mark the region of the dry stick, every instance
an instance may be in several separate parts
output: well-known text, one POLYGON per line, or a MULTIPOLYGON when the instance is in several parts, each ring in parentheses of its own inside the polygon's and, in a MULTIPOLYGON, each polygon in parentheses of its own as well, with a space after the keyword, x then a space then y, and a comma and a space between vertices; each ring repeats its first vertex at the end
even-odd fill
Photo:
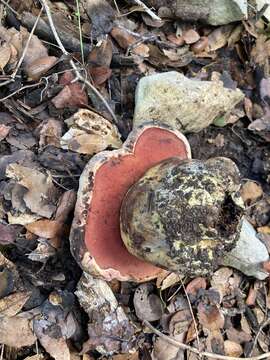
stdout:
MULTIPOLYGON (((170 344, 183 350, 187 350, 191 352, 196 353, 197 355, 220 360, 242 360, 243 358, 227 356, 214 353, 200 351, 197 349, 193 347, 176 340, 171 337, 164 334, 151 325, 148 321, 144 320, 143 323, 157 335, 164 340, 170 344)), ((260 360, 270 358, 270 352, 267 352, 267 353, 252 357, 247 357, 244 359, 249 360, 260 360)))
POLYGON ((13 79, 15 78, 20 67, 23 61, 28 49, 30 42, 35 30, 41 15, 43 10, 43 5, 35 21, 33 28, 32 28, 30 33, 23 51, 22 55, 19 60, 15 69, 11 76, 12 80, 13 79))
MULTIPOLYGON (((184 292, 188 302, 190 313, 191 313, 194 326, 196 335, 196 337, 199 349, 201 348, 201 345, 199 337, 198 329, 196 321, 192 307, 189 296, 187 292, 184 284, 181 278, 180 280, 184 290, 184 292)), ((199 356, 201 357, 200 354, 199 356)))
POLYGON ((134 0, 136 4, 137 4, 143 8, 144 10, 153 20, 162 21, 162 19, 158 16, 150 9, 140 0, 134 0))
MULTIPOLYGON (((110 106, 106 100, 96 88, 86 79, 81 75, 76 65, 72 59, 70 59, 69 62, 71 66, 74 70, 76 75, 76 78, 82 82, 90 88, 94 93, 103 103, 111 115, 116 124, 118 122, 117 118, 110 106)), ((69 54, 64 47, 55 27, 52 17, 50 9, 46 0, 40 0, 41 4, 43 5, 49 21, 50 27, 54 35, 56 41, 59 47, 64 55, 69 56, 69 54)))

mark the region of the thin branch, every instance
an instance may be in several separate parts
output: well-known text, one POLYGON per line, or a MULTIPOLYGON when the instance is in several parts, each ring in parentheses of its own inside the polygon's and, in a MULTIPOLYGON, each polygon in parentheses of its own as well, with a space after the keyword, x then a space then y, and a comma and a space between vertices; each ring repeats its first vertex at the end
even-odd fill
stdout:
POLYGON ((194 326, 196 335, 196 337, 199 349, 201 349, 201 345, 199 337, 198 329, 197 324, 192 307, 189 296, 186 290, 184 283, 183 282, 181 278, 180 281, 183 287, 185 295, 187 299, 189 307, 189 309, 191 313, 194 326))
MULTIPOLYGON (((74 69, 76 76, 77 79, 82 82, 91 89, 94 93, 103 103, 115 122, 116 123, 118 122, 116 116, 107 101, 97 89, 86 79, 81 75, 76 65, 72 59, 70 59, 69 62, 72 68, 74 69)), ((63 54, 67 56, 69 55, 64 46, 58 34, 53 21, 51 12, 47 2, 47 0, 40 0, 41 4, 43 5, 52 31, 54 35, 56 41, 63 54)))
MULTIPOLYGON (((170 344, 174 346, 183 350, 187 350, 191 352, 198 354, 196 355, 207 357, 212 359, 225 360, 242 360, 243 358, 227 356, 214 353, 199 351, 198 349, 188 345, 176 340, 173 338, 164 334, 151 325, 148 321, 144 320, 143 323, 157 335, 170 344)), ((260 360, 270 358, 270 352, 269 352, 253 357, 247 357, 244 359, 249 360, 260 360)))
POLYGON ((140 0, 134 0, 135 3, 143 8, 144 10, 153 20, 162 21, 162 19, 158 16, 150 9, 140 0))
POLYGON ((14 71, 11 76, 12 81, 16 76, 19 69, 24 59, 26 54, 31 40, 38 23, 39 20, 43 10, 43 7, 42 7, 38 15, 32 28, 26 43, 22 54, 18 62, 14 71))
POLYGON ((40 82, 39 83, 26 85, 20 88, 8 95, 2 98, 0 98, 0 102, 2 102, 12 97, 23 90, 26 89, 39 86, 40 85, 44 83, 40 82))

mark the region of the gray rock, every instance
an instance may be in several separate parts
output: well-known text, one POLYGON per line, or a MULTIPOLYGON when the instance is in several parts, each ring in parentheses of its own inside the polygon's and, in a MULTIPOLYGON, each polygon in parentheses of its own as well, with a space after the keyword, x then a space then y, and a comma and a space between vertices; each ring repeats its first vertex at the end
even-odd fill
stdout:
POLYGON ((269 255, 267 249, 263 243, 259 240, 253 227, 245 218, 243 218, 242 227, 239 239, 235 248, 225 257, 223 261, 223 265, 228 266, 235 268, 239 270, 243 273, 248 276, 252 276, 260 280, 263 280, 270 275, 264 271, 261 266, 262 262, 269 260, 269 255))
POLYGON ((197 132, 207 127, 217 118, 224 116, 228 116, 237 103, 238 103, 244 98, 244 94, 238 89, 235 90, 224 88, 222 81, 204 81, 189 79, 179 72, 172 71, 144 77, 139 82, 136 90, 134 120, 134 128, 151 119, 159 124, 163 123, 183 132, 197 132))
POLYGON ((246 19, 247 17, 247 0, 176 0, 176 8, 175 15, 179 18, 186 20, 191 20, 193 21, 202 20, 212 25, 224 25, 233 22, 246 19))

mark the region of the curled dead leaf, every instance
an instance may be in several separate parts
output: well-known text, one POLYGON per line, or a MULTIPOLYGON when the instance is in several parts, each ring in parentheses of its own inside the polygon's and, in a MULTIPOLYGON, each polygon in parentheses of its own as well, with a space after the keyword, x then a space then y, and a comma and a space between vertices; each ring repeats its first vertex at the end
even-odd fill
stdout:
POLYGON ((126 29, 123 27, 114 27, 111 31, 111 35, 123 49, 130 49, 132 53, 144 57, 148 57, 149 55, 149 48, 147 45, 143 44, 140 43, 139 38, 137 38, 133 35, 126 29))
POLYGON ((17 315, 30 297, 31 293, 27 292, 23 291, 25 292, 17 292, 5 297, 4 298, 0 300, 0 316, 12 317, 13 316, 17 315))
POLYGON ((58 59, 56 57, 52 56, 47 56, 34 60, 36 61, 31 62, 26 68, 26 72, 29 80, 39 80, 42 76, 46 74, 48 70, 49 70, 54 66, 58 59))
POLYGON ((45 220, 39 220, 35 222, 25 225, 26 229, 32 233, 38 236, 48 239, 50 239, 60 235, 64 231, 63 227, 63 223, 53 220, 43 219, 45 220))
POLYGON ((92 154, 100 152, 108 147, 119 148, 122 143, 120 139, 120 135, 117 128, 106 119, 90 110, 81 109, 70 118, 65 121, 70 127, 69 131, 62 136, 61 141, 61 148, 75 151, 79 153, 92 155, 92 154))
POLYGON ((213 331, 221 329, 224 327, 224 323, 225 321, 224 316, 217 306, 213 305, 206 305, 202 303, 199 303, 198 308, 198 315, 199 321, 202 326, 210 331, 213 331))

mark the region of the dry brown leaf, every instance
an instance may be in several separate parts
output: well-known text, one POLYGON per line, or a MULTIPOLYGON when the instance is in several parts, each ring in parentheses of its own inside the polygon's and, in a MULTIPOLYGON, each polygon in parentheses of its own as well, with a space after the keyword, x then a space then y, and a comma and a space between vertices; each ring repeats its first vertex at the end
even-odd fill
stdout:
POLYGON ((196 278, 190 281, 186 287, 186 292, 189 296, 190 295, 196 296, 198 291, 201 289, 206 289, 207 284, 205 278, 199 277, 196 278))
POLYGON ((244 331, 235 329, 236 328, 231 327, 230 328, 226 330, 226 334, 228 338, 228 340, 230 340, 241 344, 244 343, 251 341, 252 337, 251 334, 245 333, 244 331))
POLYGON ((244 202, 255 201, 259 199, 263 194, 263 191, 261 186, 255 182, 253 181, 247 181, 241 188, 241 196, 244 202))
POLYGON ((112 45, 111 40, 107 39, 102 39, 104 40, 99 41, 93 48, 88 57, 88 63, 94 66, 101 67, 105 67, 109 68, 111 63, 112 57, 112 45))
POLYGON ((71 360, 70 350, 69 349, 66 340, 63 338, 52 338, 49 336, 40 331, 39 331, 34 327, 35 334, 36 334, 41 344, 48 353, 56 360, 71 360))
POLYGON ((137 351, 136 353, 130 354, 119 354, 112 357, 111 360, 139 360, 139 354, 137 351))
POLYGON ((211 284, 212 288, 216 289, 220 293, 221 299, 225 296, 230 294, 231 289, 230 288, 229 278, 233 275, 233 271, 231 268, 223 267, 222 267, 214 273, 211 280, 211 284))
POLYGON ((174 273, 169 273, 169 275, 165 277, 163 281, 162 280, 161 289, 162 291, 170 287, 175 285, 180 282, 182 278, 181 275, 174 273))
POLYGON ((33 223, 25 225, 26 229, 32 233, 38 236, 43 238, 50 239, 55 237, 58 236, 63 233, 64 229, 63 228, 63 223, 53 220, 43 219, 45 220, 39 220, 33 223))
POLYGON ((198 316, 200 324, 205 328, 211 332, 221 329, 224 327, 224 323, 225 321, 224 316, 221 311, 220 311, 216 305, 206 305, 202 303, 199 303, 198 308, 198 316))
POLYGON ((1 141, 6 138, 6 137, 9 133, 9 132, 11 129, 11 127, 3 124, 0 124, 0 141, 1 141))
POLYGON ((200 36, 197 31, 193 30, 194 29, 190 29, 186 31, 183 34, 183 38, 186 44, 193 44, 197 42, 200 38, 200 36))
POLYGON ((109 68, 105 66, 100 66, 98 67, 91 67, 89 70, 90 75, 93 81, 96 86, 99 86, 103 84, 110 78, 112 74, 112 70, 109 68))
POLYGON ((85 91, 83 89, 81 85, 77 82, 76 82, 69 85, 64 86, 64 87, 52 100, 52 102, 57 109, 62 109, 66 107, 77 107, 88 104, 88 98, 85 91))
POLYGON ((30 356, 24 359, 25 360, 43 360, 45 359, 43 355, 42 354, 38 354, 36 355, 30 356))
POLYGON ((270 55, 270 40, 268 40, 267 36, 263 34, 259 34, 256 40, 256 45, 252 48, 251 55, 255 63, 262 66, 267 62, 270 55))
POLYGON ((11 57, 11 49, 9 45, 8 44, 4 44, 0 49, 0 70, 3 70, 4 68, 8 63, 11 57))
POLYGON ((219 27, 212 31, 208 36, 208 43, 207 50, 210 51, 215 51, 225 46, 227 43, 234 27, 234 25, 226 25, 219 27))
POLYGON ((17 233, 18 233, 15 228, 11 225, 7 225, 3 224, 0 223, 0 244, 2 245, 6 245, 14 243, 16 241, 17 233))
POLYGON ((24 194, 23 199, 26 205, 32 212, 44 217, 49 218, 51 217, 56 207, 52 204, 55 202, 58 192, 53 183, 52 178, 49 174, 44 174, 36 169, 30 168, 23 166, 14 163, 7 166, 6 171, 6 176, 13 179, 20 185, 26 188, 28 191, 24 194))
POLYGON ((120 135, 117 128, 106 119, 90 110, 81 109, 65 122, 70 126, 70 130, 61 137, 61 147, 67 150, 71 150, 79 153, 92 155, 101 151, 108 147, 119 148, 122 143, 120 139, 120 135))
POLYGON ((28 76, 28 80, 39 80, 42 76, 46 74, 48 70, 49 70, 54 66, 58 59, 56 57, 52 56, 48 56, 40 58, 39 58, 32 62, 26 68, 26 72, 28 76))
POLYGON ((18 314, 31 295, 31 293, 27 292, 17 292, 8 296, 7 296, 0 300, 0 316, 12 317, 18 314))
POLYGON ((128 32, 128 30, 123 27, 114 27, 111 31, 111 35, 123 49, 130 49, 132 53, 144 57, 148 57, 149 55, 149 48, 147 45, 143 44, 140 43, 139 38, 137 38, 128 32))
POLYGON ((173 34, 169 34, 167 37, 168 40, 174 44, 178 46, 182 46, 184 43, 185 42, 182 36, 177 36, 173 34))
POLYGON ((182 334, 187 332, 190 325, 193 319, 191 314, 190 309, 184 309, 175 313, 171 318, 169 324, 169 329, 170 335, 174 336, 182 334))
POLYGON ((241 345, 233 341, 227 340, 225 340, 224 343, 224 347, 225 355, 233 357, 240 357, 243 353, 243 349, 241 345))
POLYGON ((62 133, 62 123, 54 118, 50 118, 43 123, 40 131, 40 135, 39 146, 42 147, 49 145, 54 145, 52 146, 60 147, 60 140, 62 133))
POLYGON ((29 346, 33 345, 36 341, 36 337, 33 332, 31 328, 31 324, 32 320, 30 320, 24 317, 18 315, 13 317, 0 317, 0 343, 12 347, 16 348, 20 348, 25 346, 29 346))
POLYGON ((56 212, 55 216, 55 220, 59 222, 59 223, 63 223, 66 221, 69 214, 74 208, 75 206, 77 193, 73 190, 68 190, 61 196, 56 212))
MULTIPOLYGON (((152 360, 181 360, 183 357, 183 350, 178 347, 173 345, 169 343, 165 340, 159 337, 160 338, 157 338, 154 344, 152 355, 152 360)), ((176 336, 173 339, 183 342, 184 338, 183 334, 176 336)))

